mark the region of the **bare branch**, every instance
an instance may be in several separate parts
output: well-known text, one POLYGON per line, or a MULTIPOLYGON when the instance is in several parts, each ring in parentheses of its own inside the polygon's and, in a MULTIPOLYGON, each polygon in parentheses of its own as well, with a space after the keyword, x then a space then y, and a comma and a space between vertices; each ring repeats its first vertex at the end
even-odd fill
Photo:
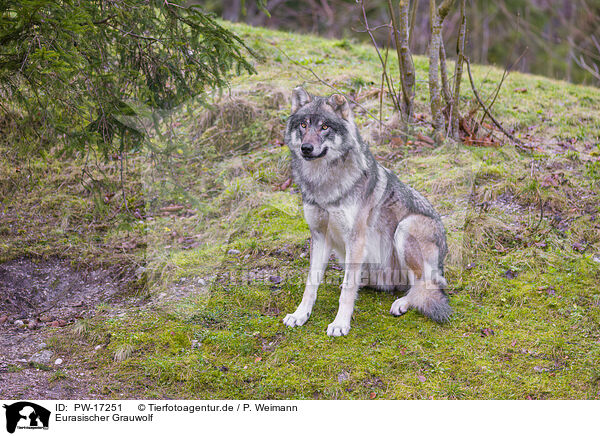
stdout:
MULTIPOLYGON (((393 81, 389 77, 387 73, 387 50, 386 53, 386 57, 385 62, 382 57, 380 52, 376 41, 372 33, 372 29, 369 28, 367 17, 363 1, 361 0, 360 3, 363 14, 363 17, 366 31, 367 31, 371 39, 373 45, 376 51, 382 66, 382 72, 391 95, 393 103, 399 112, 401 112, 401 106, 397 98, 393 85, 393 81)), ((388 39, 388 47, 389 45, 389 37, 388 39)), ((392 27, 389 24, 388 27, 392 27)))
POLYGON ((273 46, 278 50, 292 63, 309 72, 320 82, 335 91, 335 92, 343 95, 351 102, 362 109, 367 115, 376 121, 380 122, 378 118, 367 109, 355 100, 350 97, 343 92, 320 77, 310 68, 293 59, 286 53, 280 47, 273 46))
POLYGON ((413 37, 416 23, 416 14, 418 10, 418 8, 419 0, 414 0, 411 12, 410 26, 409 37, 409 47, 412 46, 413 37))
POLYGON ((522 149, 529 150, 522 141, 516 138, 505 129, 500 122, 495 119, 483 102, 480 97, 475 85, 471 72, 469 59, 467 57, 463 57, 466 64, 472 90, 477 100, 484 111, 500 131, 514 143, 522 149))
POLYGON ((600 72, 597 65, 593 63, 593 68, 586 63, 582 55, 581 57, 580 55, 579 59, 574 55, 573 54, 572 58, 579 67, 583 69, 589 73, 595 78, 600 81, 600 72))

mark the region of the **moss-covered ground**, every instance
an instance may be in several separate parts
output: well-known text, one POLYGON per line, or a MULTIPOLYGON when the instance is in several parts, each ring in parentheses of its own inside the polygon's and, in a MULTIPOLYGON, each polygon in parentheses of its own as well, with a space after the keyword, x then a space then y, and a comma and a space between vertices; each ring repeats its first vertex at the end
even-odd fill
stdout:
MULTIPOLYGON (((50 345, 60 353, 77 355, 79 364, 94 370, 98 380, 98 394, 111 398, 398 399, 600 399, 600 90, 513 72, 507 77, 492 110, 507 128, 532 148, 526 153, 501 139, 495 147, 471 147, 449 141, 436 148, 421 138, 430 134, 428 121, 427 60, 417 56, 417 112, 421 121, 405 136, 397 130, 388 96, 383 101, 383 129, 378 128, 380 67, 372 47, 232 24, 233 29, 264 59, 255 61, 257 75, 232 77, 230 88, 211 94, 203 104, 193 102, 181 109, 148 144, 164 153, 140 153, 129 159, 122 197, 119 161, 77 157, 61 162, 53 157, 23 160, 6 144, 2 152, 0 248, 2 260, 23 256, 61 256, 89 266, 121 263, 145 268, 136 285, 149 293, 149 304, 125 309, 125 316, 116 316, 107 303, 93 317, 57 332, 50 345), (358 298, 349 336, 329 339, 324 332, 336 313, 342 271, 332 261, 310 320, 302 327, 288 330, 280 320, 299 303, 308 266, 309 231, 302 216, 299 190, 289 183, 288 151, 282 143, 291 89, 300 83, 315 94, 331 92, 310 71, 359 101, 375 118, 356 107, 357 122, 378 160, 427 196, 444 217, 450 249, 446 264, 450 298, 455 314, 450 323, 439 326, 413 311, 398 319, 388 314, 396 295, 365 289, 358 298)), ((480 95, 491 96, 503 73, 500 68, 472 66, 480 95)), ((465 82, 461 103, 465 109, 474 106, 471 89, 465 82)))

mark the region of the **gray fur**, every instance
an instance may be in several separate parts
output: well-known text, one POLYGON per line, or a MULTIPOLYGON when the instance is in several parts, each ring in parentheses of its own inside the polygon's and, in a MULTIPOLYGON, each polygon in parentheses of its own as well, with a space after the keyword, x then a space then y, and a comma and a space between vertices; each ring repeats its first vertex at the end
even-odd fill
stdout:
POLYGON ((284 323, 291 327, 302 325, 310 316, 320 281, 318 276, 323 273, 330 251, 334 251, 346 268, 338 313, 333 323, 329 325, 327 333, 333 336, 346 335, 350 328, 350 320, 358 288, 366 283, 358 283, 359 274, 368 273, 369 286, 389 290, 410 288, 406 296, 395 301, 391 309, 393 315, 402 315, 411 307, 438 322, 446 322, 452 313, 444 289, 447 285, 443 275, 443 261, 447 252, 445 230, 439 215, 423 195, 403 183, 391 172, 377 162, 358 132, 349 103, 339 93, 328 97, 311 96, 301 88, 295 88, 292 99, 292 113, 287 124, 285 141, 290 150, 292 174, 301 191, 306 217, 312 234, 311 266, 303 299, 297 310, 284 318, 284 323))

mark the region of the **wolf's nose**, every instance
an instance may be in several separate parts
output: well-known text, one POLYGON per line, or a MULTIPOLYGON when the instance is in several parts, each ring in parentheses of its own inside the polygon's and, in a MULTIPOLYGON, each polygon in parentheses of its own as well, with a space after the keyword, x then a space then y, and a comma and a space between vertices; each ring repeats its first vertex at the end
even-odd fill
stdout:
POLYGON ((306 143, 301 145, 301 150, 304 155, 310 155, 312 152, 314 148, 312 144, 306 143))

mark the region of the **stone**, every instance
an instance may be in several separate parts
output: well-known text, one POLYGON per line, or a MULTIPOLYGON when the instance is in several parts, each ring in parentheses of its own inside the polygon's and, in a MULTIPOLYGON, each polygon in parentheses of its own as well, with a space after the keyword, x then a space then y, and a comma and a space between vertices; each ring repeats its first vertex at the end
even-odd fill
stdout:
POLYGON ((44 349, 32 355, 29 361, 31 363, 43 365, 48 365, 50 362, 53 355, 53 352, 49 350, 45 349, 44 349))

